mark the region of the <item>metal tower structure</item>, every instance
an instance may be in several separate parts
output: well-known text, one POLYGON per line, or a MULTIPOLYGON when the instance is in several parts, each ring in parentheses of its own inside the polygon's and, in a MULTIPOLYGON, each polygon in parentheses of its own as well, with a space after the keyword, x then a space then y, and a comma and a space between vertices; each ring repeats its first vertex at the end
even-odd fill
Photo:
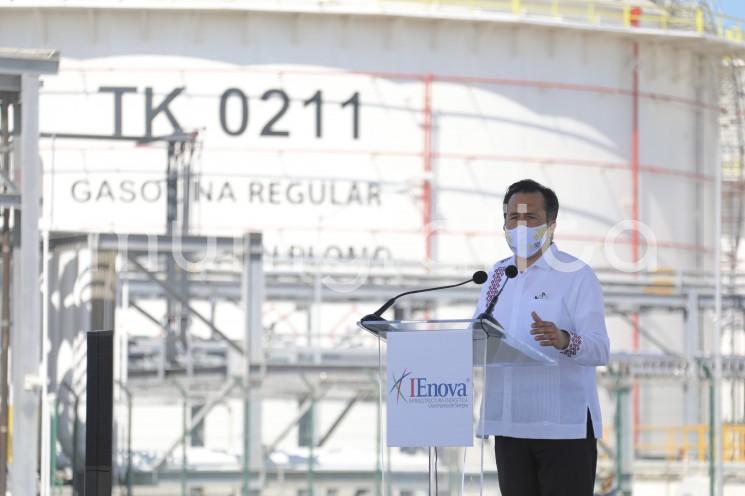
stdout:
POLYGON ((35 494, 37 487, 38 442, 48 443, 49 435, 45 427, 40 434, 38 427, 45 416, 39 417, 40 392, 46 393, 46 378, 40 375, 46 360, 42 349, 41 328, 41 296, 38 282, 40 274, 40 238, 39 229, 41 194, 41 165, 38 151, 39 129, 39 99, 40 75, 57 73, 60 56, 56 51, 0 50, 0 207, 3 213, 2 242, 2 342, 0 399, 2 411, 0 415, 0 493, 6 493, 6 470, 10 478, 11 494, 35 494), (12 444, 12 463, 8 464, 9 428, 10 407, 13 412, 13 434, 16 442, 12 444), (9 389, 12 396, 12 406, 9 401, 9 389))

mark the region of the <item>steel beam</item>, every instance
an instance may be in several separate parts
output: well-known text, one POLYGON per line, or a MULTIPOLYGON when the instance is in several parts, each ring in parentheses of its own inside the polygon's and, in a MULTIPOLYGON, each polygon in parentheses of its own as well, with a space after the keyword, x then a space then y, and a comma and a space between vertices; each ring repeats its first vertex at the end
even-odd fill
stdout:
MULTIPOLYGON (((11 193, 18 193, 18 189, 14 182, 10 178, 1 168, 0 171, 0 180, 7 188, 11 193)), ((12 152, 12 146, 11 149, 12 152)))
POLYGON ((20 92, 21 88, 20 77, 15 75, 4 74, 0 73, 0 92, 13 92, 15 93, 20 92))
POLYGON ((190 435, 193 430, 205 419, 207 415, 214 407, 222 402, 229 394, 233 388, 237 386, 237 381, 229 381, 214 397, 210 398, 208 402, 192 417, 185 432, 180 435, 159 458, 154 461, 151 467, 152 471, 157 473, 159 471, 176 448, 180 446, 186 437, 190 435))
POLYGON ((0 208, 5 208, 18 210, 22 209, 21 195, 16 193, 0 193, 0 208))
POLYGON ((242 495, 249 496, 251 487, 250 474, 253 468, 257 468, 262 475, 265 469, 262 447, 262 424, 261 395, 252 383, 262 381, 264 367, 263 332, 263 324, 262 320, 264 299, 263 242, 261 233, 250 233, 243 237, 242 250, 243 256, 242 263, 243 269, 241 277, 241 305, 243 309, 244 336, 243 379, 244 394, 243 403, 242 489, 242 495))
MULTIPOLYGON (((692 292, 697 293, 700 308, 714 308, 713 288, 706 286, 676 290, 666 294, 649 294, 645 284, 619 286, 602 280, 604 288, 604 297, 607 309, 619 313, 634 311, 646 312, 655 309, 666 309, 670 311, 685 311, 688 304, 688 295, 692 292)), ((406 278, 409 284, 401 284, 401 278, 379 281, 377 277, 367 279, 353 294, 335 291, 323 284, 320 289, 322 302, 370 302, 383 301, 396 293, 445 283, 446 277, 427 277, 411 275, 406 278)), ((272 270, 265 274, 265 297, 270 300, 301 301, 312 301, 316 295, 308 273, 302 271, 272 270)), ((192 287, 192 297, 205 300, 215 297, 232 300, 241 298, 241 275, 236 272, 211 272, 207 270, 202 273, 202 284, 192 287)), ((478 297, 479 287, 454 289, 446 292, 435 292, 411 295, 409 301, 424 304, 472 304, 478 297)), ((165 293, 156 285, 136 274, 128 273, 121 276, 129 284, 133 297, 162 298, 165 293)), ((724 308, 745 308, 745 297, 741 294, 723 295, 722 301, 724 308)), ((745 293, 744 287, 739 291, 745 293)))
POLYGON ((266 445, 264 452, 268 454, 274 451, 281 441, 287 436, 303 417, 313 406, 315 402, 323 399, 330 389, 330 387, 326 387, 319 393, 311 394, 304 398, 296 414, 272 441, 266 445))
POLYGON ((135 302, 131 301, 129 303, 129 307, 133 308, 146 318, 149 321, 157 326, 166 333, 168 329, 157 319, 151 314, 144 309, 135 302))
POLYGON ((348 401, 342 410, 329 427, 326 431, 319 439, 317 443, 318 447, 322 447, 328 440, 351 410, 355 404, 359 401, 359 396, 355 396, 348 401))
POLYGON ((650 332, 646 329, 639 325, 634 323, 632 319, 629 315, 621 313, 622 314, 618 314, 619 317, 630 325, 638 330, 638 332, 648 340, 666 355, 680 357, 681 355, 668 347, 660 341, 650 332))
POLYGON ((39 454, 39 387, 44 377, 40 377, 40 371, 41 349, 41 297, 39 281, 40 273, 40 240, 39 231, 41 187, 41 168, 38 152, 39 76, 24 74, 21 78, 21 114, 20 159, 14 163, 21 166, 16 170, 16 177, 20 177, 22 211, 20 227, 21 248, 14 251, 14 285, 16 289, 13 314, 14 324, 11 339, 12 357, 21 358, 12 360, 11 378, 13 415, 13 436, 12 461, 9 474, 11 495, 29 495, 36 494, 38 483, 37 470, 39 454))
MULTIPOLYGON (((38 82, 38 74, 52 74, 58 72, 59 62, 59 52, 50 50, 12 50, 4 49, 0 51, 0 73, 32 78, 38 82)), ((39 132, 37 132, 35 136, 38 141, 39 132)), ((23 87, 23 80, 20 85, 23 87)))
POLYGON ((129 256, 128 260, 153 283, 154 283, 169 295, 181 303, 185 309, 205 324, 216 334, 226 342, 230 346, 243 355, 244 351, 243 348, 235 343, 222 332, 213 322, 191 306, 181 295, 167 284, 159 279, 150 271, 141 264, 137 260, 134 256, 129 256))

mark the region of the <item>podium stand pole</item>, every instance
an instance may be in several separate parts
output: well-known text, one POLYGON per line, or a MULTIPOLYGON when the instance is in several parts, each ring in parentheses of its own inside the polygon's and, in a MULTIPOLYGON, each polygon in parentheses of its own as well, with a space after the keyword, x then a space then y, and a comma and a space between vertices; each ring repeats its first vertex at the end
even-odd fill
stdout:
POLYGON ((384 424, 384 393, 385 375, 383 371, 382 346, 383 337, 378 333, 378 379, 379 391, 378 410, 377 443, 377 458, 376 463, 379 473, 377 496, 383 496, 386 492, 386 468, 384 462, 384 456, 386 446, 384 424))
MULTIPOLYGON (((479 492, 480 496, 483 496, 484 482, 484 445, 488 442, 488 437, 484 434, 485 410, 488 389, 487 370, 486 364, 487 360, 488 341, 489 337, 484 330, 481 330, 484 342, 481 362, 482 378, 482 397, 480 407, 480 420, 481 430, 479 438, 480 440, 480 471, 479 475, 480 479, 479 486, 479 492)), ((465 465, 464 467, 464 477, 465 475, 465 465)))
POLYGON ((429 467, 428 468, 428 495, 436 495, 437 493, 437 447, 429 447, 428 450, 429 467))

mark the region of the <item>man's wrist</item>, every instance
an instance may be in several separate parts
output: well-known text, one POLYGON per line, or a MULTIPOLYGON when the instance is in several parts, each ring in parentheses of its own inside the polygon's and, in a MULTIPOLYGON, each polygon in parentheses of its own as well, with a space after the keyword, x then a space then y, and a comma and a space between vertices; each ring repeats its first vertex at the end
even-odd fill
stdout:
POLYGON ((560 347, 560 351, 562 351, 566 350, 569 346, 571 342, 571 338, 570 334, 566 331, 564 330, 560 330, 566 338, 564 346, 561 349, 560 347))

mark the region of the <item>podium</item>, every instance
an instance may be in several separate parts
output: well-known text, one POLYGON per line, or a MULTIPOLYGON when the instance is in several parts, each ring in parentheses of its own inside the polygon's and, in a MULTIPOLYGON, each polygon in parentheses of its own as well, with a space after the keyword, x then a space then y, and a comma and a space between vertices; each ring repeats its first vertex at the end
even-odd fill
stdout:
MULTIPOLYGON (((378 448, 381 494, 390 494, 390 456, 386 467, 383 454, 392 446, 411 448, 427 448, 429 457, 428 480, 429 494, 463 494, 466 484, 466 448, 473 446, 473 403, 478 388, 481 398, 480 426, 484 418, 485 398, 488 391, 487 369, 491 367, 516 366, 556 366, 556 361, 525 339, 507 333, 498 322, 492 319, 457 319, 453 320, 391 321, 381 320, 367 320, 358 322, 359 327, 377 338, 379 369, 379 411, 386 411, 387 423, 380 415, 380 444, 378 448), (438 458, 445 456, 453 464, 453 453, 457 453, 464 447, 462 469, 459 475, 446 477, 445 485, 438 473, 438 458), (472 374, 480 368, 482 378, 481 387, 477 388, 472 374), (386 346, 386 361, 382 358, 386 346)), ((480 468, 475 477, 469 478, 469 487, 476 483, 481 495, 484 485, 484 447, 486 436, 482 428, 476 435, 480 440, 480 468)), ((460 454, 456 454, 456 465, 460 466, 460 454)))

